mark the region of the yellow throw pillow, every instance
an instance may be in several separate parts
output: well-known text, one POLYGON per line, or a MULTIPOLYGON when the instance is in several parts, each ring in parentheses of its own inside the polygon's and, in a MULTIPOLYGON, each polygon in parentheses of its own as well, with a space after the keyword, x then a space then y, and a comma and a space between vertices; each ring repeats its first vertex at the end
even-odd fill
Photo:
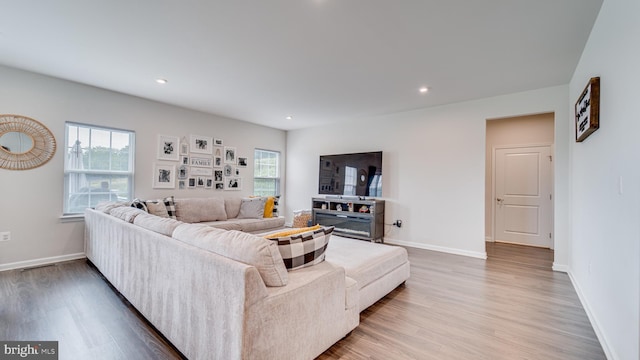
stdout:
POLYGON ((273 216, 273 212, 275 204, 275 197, 271 196, 269 196, 266 201, 265 203, 264 214, 264 218, 272 218, 273 216))
POLYGON ((289 236, 306 232, 317 230, 321 228, 320 224, 315 226, 303 228, 298 228, 290 230, 265 235, 264 237, 268 239, 272 239, 289 236))

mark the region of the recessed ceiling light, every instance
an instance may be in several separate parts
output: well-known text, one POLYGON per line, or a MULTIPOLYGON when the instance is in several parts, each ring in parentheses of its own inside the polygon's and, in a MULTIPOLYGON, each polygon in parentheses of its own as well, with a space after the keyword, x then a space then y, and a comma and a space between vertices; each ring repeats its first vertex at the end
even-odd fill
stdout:
POLYGON ((292 120, 293 118, 290 114, 288 117, 287 115, 285 119, 288 120, 292 120))
POLYGON ((168 83, 168 80, 162 78, 158 78, 157 80, 156 78, 156 82, 160 84, 164 84, 168 83))
POLYGON ((428 88, 423 86, 423 88, 422 86, 419 90, 420 93, 427 93, 429 89, 428 88))

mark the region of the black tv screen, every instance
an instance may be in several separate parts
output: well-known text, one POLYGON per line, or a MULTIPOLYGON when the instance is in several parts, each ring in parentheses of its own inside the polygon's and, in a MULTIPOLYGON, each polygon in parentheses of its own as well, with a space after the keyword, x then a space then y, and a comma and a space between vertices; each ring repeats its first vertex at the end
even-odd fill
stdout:
POLYGON ((344 154, 328 155, 321 155, 319 163, 319 194, 371 197, 378 197, 382 196, 382 151, 374 152, 344 154))

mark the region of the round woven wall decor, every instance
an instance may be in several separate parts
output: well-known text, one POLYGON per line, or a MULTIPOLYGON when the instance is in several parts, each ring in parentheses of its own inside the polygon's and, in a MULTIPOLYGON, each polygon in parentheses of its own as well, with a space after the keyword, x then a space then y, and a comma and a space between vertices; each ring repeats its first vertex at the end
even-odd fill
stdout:
POLYGON ((49 161, 55 153, 56 149, 56 143, 55 138, 49 129, 37 120, 25 116, 8 114, 0 114, 0 142, 4 134, 11 133, 25 134, 31 141, 31 148, 24 151, 11 151, 11 149, 5 146, 0 146, 0 168, 11 170, 29 170, 43 165, 49 161))

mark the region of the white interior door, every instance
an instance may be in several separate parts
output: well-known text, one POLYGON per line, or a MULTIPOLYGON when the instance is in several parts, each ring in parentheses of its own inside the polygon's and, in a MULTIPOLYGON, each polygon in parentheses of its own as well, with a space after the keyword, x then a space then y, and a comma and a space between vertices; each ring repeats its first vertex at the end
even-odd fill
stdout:
POLYGON ((507 242, 548 248, 552 248, 552 212, 552 159, 550 146, 495 149, 495 218, 495 241, 507 242))

